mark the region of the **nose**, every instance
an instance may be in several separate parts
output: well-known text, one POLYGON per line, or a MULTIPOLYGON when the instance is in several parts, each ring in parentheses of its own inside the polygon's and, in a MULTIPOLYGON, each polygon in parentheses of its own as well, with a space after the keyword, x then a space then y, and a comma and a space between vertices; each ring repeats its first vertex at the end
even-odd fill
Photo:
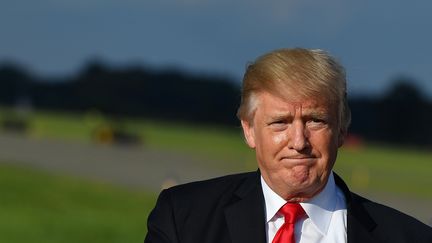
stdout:
POLYGON ((289 148, 298 151, 302 151, 309 146, 309 142, 308 140, 306 128, 302 121, 294 121, 291 125, 290 129, 289 133, 290 132, 289 136, 290 140, 288 144, 289 148))

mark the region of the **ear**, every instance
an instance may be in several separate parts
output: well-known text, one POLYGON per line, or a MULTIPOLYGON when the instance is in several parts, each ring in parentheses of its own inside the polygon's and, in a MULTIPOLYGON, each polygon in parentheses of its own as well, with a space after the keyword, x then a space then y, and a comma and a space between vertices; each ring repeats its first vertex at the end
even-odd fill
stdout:
POLYGON ((346 129, 344 129, 340 128, 338 138, 338 147, 341 147, 344 143, 347 133, 346 129))
POLYGON ((248 121, 245 120, 241 120, 241 124, 243 129, 244 136, 249 147, 254 149, 256 147, 255 140, 254 128, 252 124, 248 121))

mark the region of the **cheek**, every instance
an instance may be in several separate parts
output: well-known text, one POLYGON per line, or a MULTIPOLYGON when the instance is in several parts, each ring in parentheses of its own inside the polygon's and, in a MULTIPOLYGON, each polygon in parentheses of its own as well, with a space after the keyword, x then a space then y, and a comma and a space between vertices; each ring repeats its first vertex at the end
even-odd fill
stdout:
POLYGON ((259 130, 255 131, 256 138, 256 142, 260 144, 266 151, 273 150, 282 146, 285 144, 288 138, 286 133, 284 132, 278 132, 272 131, 269 129, 263 129, 259 130))
POLYGON ((331 163, 335 158, 337 153, 338 147, 338 141, 332 133, 328 132, 328 133, 321 134, 318 136, 314 136, 312 141, 311 142, 315 151, 320 154, 321 157, 325 158, 328 163, 331 163))
POLYGON ((267 131, 267 133, 261 132, 257 137, 258 145, 257 143, 256 152, 258 157, 261 162, 264 163, 263 166, 268 167, 275 164, 275 159, 280 152, 286 144, 288 137, 284 132, 276 133, 267 131))
POLYGON ((279 145, 284 144, 287 139, 287 135, 284 133, 279 133, 281 134, 276 134, 272 136, 272 141, 275 145, 279 145))

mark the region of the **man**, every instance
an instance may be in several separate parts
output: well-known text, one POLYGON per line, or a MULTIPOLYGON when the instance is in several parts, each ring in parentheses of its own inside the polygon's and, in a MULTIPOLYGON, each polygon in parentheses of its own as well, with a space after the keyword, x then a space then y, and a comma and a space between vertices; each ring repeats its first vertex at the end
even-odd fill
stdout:
POLYGON ((295 49, 280 49, 262 56, 248 67, 243 79, 242 100, 238 113, 247 144, 255 150, 259 171, 234 175, 204 181, 191 183, 175 187, 162 191, 155 207, 148 219, 148 232, 145 243, 193 243, 212 242, 216 243, 231 242, 237 243, 256 242, 369 242, 432 242, 432 229, 413 218, 388 207, 370 201, 350 192, 344 182, 332 171, 337 155, 338 148, 342 146, 350 121, 350 113, 346 98, 346 85, 344 69, 326 52, 319 50, 295 49))

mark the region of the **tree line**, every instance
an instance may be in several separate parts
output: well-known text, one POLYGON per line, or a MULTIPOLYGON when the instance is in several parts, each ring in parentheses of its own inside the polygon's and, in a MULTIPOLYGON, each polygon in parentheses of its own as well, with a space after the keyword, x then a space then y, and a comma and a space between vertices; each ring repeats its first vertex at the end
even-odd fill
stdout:
MULTIPOLYGON (((37 77, 18 65, 12 64, 0 64, 0 105, 7 106, 27 105, 33 108, 57 111, 85 112, 91 110, 96 110, 108 116, 115 117, 123 116, 214 124, 230 126, 240 126, 235 114, 240 101, 240 86, 228 77, 190 73, 175 69, 156 70, 139 66, 134 66, 119 68, 112 68, 100 62, 91 62, 75 76, 56 78, 43 78, 37 77)), ((432 104, 422 94, 409 78, 400 78, 387 93, 380 97, 357 97, 349 100, 352 111, 353 119, 349 132, 368 141, 402 145, 428 146, 432 145, 432 104)))

